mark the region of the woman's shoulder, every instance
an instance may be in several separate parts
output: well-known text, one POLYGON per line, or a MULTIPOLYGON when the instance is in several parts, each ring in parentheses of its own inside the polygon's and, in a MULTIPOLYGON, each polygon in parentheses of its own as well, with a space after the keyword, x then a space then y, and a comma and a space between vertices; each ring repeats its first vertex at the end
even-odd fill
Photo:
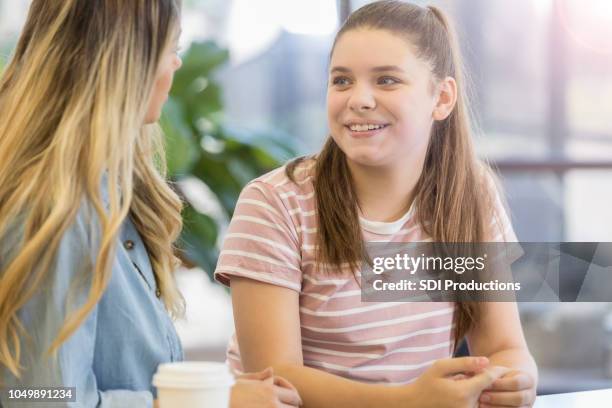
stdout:
MULTIPOLYGON (((48 235, 49 240, 57 239, 56 259, 60 262, 66 262, 72 258, 81 257, 85 255, 89 258, 94 255, 94 247, 99 240, 100 233, 99 220, 93 207, 84 200, 78 207, 67 226, 48 235)), ((1 247, 0 254, 0 262, 5 268, 24 247, 32 237, 25 237, 29 214, 23 211, 11 220, 0 238, 1 247)))
POLYGON ((100 240, 101 234, 100 217, 92 204, 84 198, 79 205, 72 221, 65 230, 61 238, 60 249, 67 248, 80 249, 79 253, 93 253, 100 240))

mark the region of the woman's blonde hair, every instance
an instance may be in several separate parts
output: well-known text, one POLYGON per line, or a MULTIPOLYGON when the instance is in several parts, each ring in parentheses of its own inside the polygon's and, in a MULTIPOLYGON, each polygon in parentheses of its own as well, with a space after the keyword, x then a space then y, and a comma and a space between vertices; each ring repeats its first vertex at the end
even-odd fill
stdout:
POLYGON ((9 232, 18 218, 23 224, 23 236, 16 253, 4 261, 0 277, 0 364, 15 375, 20 377, 20 338, 26 333, 16 313, 36 293, 51 267, 63 235, 74 221, 81 205, 86 202, 94 209, 100 226, 100 242, 92 269, 91 285, 86 303, 67 318, 48 352, 55 352, 81 324, 100 299, 110 278, 115 246, 122 222, 129 216, 133 220, 148 250, 159 290, 167 309, 176 317, 184 311, 183 301, 171 275, 178 263, 173 251, 173 243, 181 229, 181 201, 165 181, 165 157, 158 125, 144 125, 147 106, 161 58, 179 27, 180 4, 175 0, 33 0, 26 23, 13 56, 0 80, 0 238, 9 232), (108 191, 108 200, 102 199, 103 179, 108 191))
MULTIPOLYGON (((434 122, 423 170, 415 188, 415 202, 416 214, 423 229, 435 242, 462 243, 482 242, 488 238, 486 229, 495 215, 494 201, 486 178, 492 176, 476 158, 472 144, 472 129, 461 54, 455 31, 450 21, 442 11, 432 6, 425 7, 394 0, 384 0, 369 4, 352 13, 344 23, 336 36, 332 52, 340 37, 351 30, 362 29, 386 30, 403 38, 416 48, 417 56, 430 64, 434 82, 452 76, 457 83, 458 97, 452 113, 444 120, 434 122)), ((349 264, 354 270, 367 256, 358 216, 358 201, 345 155, 330 136, 316 159, 314 179, 318 221, 317 240, 318 246, 317 259, 319 263, 337 265, 349 264)), ((458 301, 454 332, 455 346, 466 332, 478 322, 481 313, 477 303, 458 301)), ((305 158, 300 158, 288 164, 285 172, 292 179, 294 168, 305 158)))

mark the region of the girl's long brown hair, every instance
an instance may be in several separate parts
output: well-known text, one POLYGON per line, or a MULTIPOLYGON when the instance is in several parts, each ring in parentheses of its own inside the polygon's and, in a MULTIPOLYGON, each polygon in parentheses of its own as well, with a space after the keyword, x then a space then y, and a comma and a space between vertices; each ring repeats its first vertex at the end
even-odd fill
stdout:
MULTIPOLYGON (((455 31, 446 15, 440 10, 431 6, 425 8, 400 1, 385 0, 369 4, 352 13, 336 35, 333 47, 344 33, 357 29, 371 29, 386 30, 402 37, 417 49, 417 56, 430 64, 434 82, 452 76, 457 83, 458 97, 452 113, 444 120, 434 122, 422 173, 416 185, 415 203, 416 215, 423 229, 435 242, 458 243, 483 242, 486 238, 486 228, 495 215, 491 191, 487 187, 485 167, 477 160, 472 144, 472 132, 461 55, 455 31)), ((367 258, 358 216, 358 201, 345 155, 330 136, 315 159, 314 178, 318 222, 317 239, 317 260, 319 264, 330 264, 340 268, 345 263, 356 269, 360 261, 367 258)), ((454 320, 454 338, 456 347, 464 336, 479 320, 480 308, 476 302, 458 302, 454 320)), ((305 158, 298 158, 286 166, 286 174, 292 179, 295 168, 305 158)))
POLYGON ((179 27, 180 4, 175 0, 33 0, 26 23, 11 61, 0 79, 0 243, 7 234, 15 233, 15 223, 22 228, 22 240, 9 259, 1 259, 0 284, 0 366, 19 378, 21 371, 21 340, 27 335, 17 313, 42 287, 51 270, 62 237, 75 220, 80 207, 86 202, 94 209, 100 228, 99 247, 91 249, 96 252, 87 281, 91 282, 88 299, 83 306, 67 317, 49 351, 54 352, 79 327, 100 299, 110 278, 116 240, 123 221, 130 215, 149 252, 154 272, 165 305, 175 316, 183 313, 183 300, 174 283, 173 272, 177 264, 172 245, 181 230, 181 201, 165 181, 165 157, 161 143, 161 134, 156 125, 143 126, 152 89, 161 58, 179 27), (109 193, 108 202, 103 202, 102 189, 103 179, 109 193))

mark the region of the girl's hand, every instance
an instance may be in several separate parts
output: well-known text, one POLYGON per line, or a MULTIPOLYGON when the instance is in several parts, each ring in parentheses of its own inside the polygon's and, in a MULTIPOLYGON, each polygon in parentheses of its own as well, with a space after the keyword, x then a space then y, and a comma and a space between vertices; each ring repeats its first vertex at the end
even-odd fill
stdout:
POLYGON ((303 404, 296 389, 285 379, 278 376, 274 376, 272 368, 268 368, 260 372, 247 374, 238 377, 236 384, 232 387, 230 402, 230 408, 269 408, 273 407, 284 408, 297 407, 303 404))
POLYGON ((535 401, 536 395, 536 387, 535 382, 529 374, 518 370, 512 370, 493 382, 490 387, 483 392, 479 400, 481 408, 498 407, 531 407, 535 401))
POLYGON ((424 407, 447 408, 473 408, 477 405, 482 391, 491 386, 491 384, 509 370, 503 367, 489 366, 489 360, 485 357, 464 357, 438 360, 413 383, 416 396, 415 406, 424 407))

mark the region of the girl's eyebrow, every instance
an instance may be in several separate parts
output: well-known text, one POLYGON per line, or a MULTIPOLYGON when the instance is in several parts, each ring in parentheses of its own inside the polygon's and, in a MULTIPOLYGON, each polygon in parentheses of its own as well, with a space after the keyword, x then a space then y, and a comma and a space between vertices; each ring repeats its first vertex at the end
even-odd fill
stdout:
MULTIPOLYGON (((404 71, 401 67, 393 65, 383 65, 385 66, 380 66, 374 67, 369 71, 376 72, 387 72, 391 71, 400 72, 404 72, 404 71)), ((338 72, 345 73, 350 73, 351 71, 349 68, 341 66, 334 66, 330 71, 330 73, 338 72)))
POLYGON ((391 71, 400 72, 404 72, 404 70, 398 66, 392 65, 384 65, 386 66, 381 66, 375 67, 370 70, 373 72, 386 72, 391 71))
POLYGON ((351 71, 351 70, 345 67, 339 66, 334 66, 330 71, 330 73, 338 72, 345 73, 350 73, 351 71))

